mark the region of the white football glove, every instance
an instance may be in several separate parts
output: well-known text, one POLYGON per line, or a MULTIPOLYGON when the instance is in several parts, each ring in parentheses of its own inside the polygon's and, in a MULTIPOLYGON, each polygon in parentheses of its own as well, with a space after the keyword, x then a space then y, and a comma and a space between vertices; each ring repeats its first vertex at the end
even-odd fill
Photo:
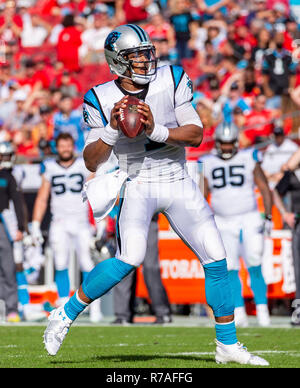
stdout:
POLYGON ((273 225, 272 218, 270 216, 266 216, 264 223, 264 234, 266 237, 270 237, 273 229, 273 225))
POLYGON ((42 245, 44 241, 40 227, 40 222, 38 221, 32 221, 31 235, 32 237, 33 244, 36 246, 42 245))
POLYGON ((33 239, 31 235, 32 234, 27 234, 25 231, 23 234, 23 243, 25 247, 28 247, 33 245, 33 239))

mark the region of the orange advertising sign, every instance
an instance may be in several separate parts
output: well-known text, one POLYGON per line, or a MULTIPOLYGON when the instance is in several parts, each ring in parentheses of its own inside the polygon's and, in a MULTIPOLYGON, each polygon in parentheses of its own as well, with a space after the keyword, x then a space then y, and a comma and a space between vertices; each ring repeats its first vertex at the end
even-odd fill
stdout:
MULTIPOLYGON (((185 304, 206 303, 205 294, 205 284, 204 271, 198 259, 194 254, 169 227, 167 220, 163 215, 160 215, 159 222, 160 229, 159 236, 159 256, 162 280, 168 294, 170 303, 177 304, 185 304)), ((291 250, 291 235, 290 231, 274 230, 274 237, 266 239, 262 268, 265 280, 268 286, 268 298, 280 298, 293 297, 295 288, 291 250)), ((242 284, 242 290, 244 298, 251 298, 253 295, 250 286, 248 271, 241 259, 241 265, 240 276, 242 284)), ((144 298, 148 298, 148 293, 143 278, 142 267, 138 268, 137 287, 136 293, 138 297, 144 298)))

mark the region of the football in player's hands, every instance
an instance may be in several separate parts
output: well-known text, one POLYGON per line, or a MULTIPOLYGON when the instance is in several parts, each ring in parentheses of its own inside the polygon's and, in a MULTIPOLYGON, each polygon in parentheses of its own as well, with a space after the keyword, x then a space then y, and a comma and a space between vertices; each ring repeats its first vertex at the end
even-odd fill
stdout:
POLYGON ((144 129, 144 123, 142 123, 141 119, 143 116, 138 110, 139 99, 133 96, 128 96, 126 106, 126 108, 120 108, 120 114, 118 117, 118 124, 119 128, 124 134, 126 137, 133 138, 139 135, 144 129))

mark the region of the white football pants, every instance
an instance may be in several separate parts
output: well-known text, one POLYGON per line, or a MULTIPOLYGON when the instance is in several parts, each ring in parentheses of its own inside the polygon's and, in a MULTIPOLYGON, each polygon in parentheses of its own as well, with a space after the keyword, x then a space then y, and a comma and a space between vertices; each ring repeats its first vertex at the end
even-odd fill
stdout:
POLYGON ((239 215, 234 215, 230 217, 221 217, 216 214, 215 219, 223 240, 227 254, 227 264, 228 270, 239 270, 240 266, 239 261, 240 256, 242 256, 247 266, 248 267, 257 266, 261 264, 264 246, 263 219, 258 211, 251 212, 239 215))
POLYGON ((67 219, 60 219, 51 222, 49 233, 49 241, 50 247, 53 251, 55 267, 56 270, 63 270, 68 268, 71 251, 75 251, 77 259, 79 263, 81 271, 88 272, 94 268, 94 264, 91 257, 90 250, 91 233, 89 223, 75 219, 69 218, 67 219))
POLYGON ((216 226, 213 215, 198 186, 189 176, 187 178, 173 182, 163 183, 146 183, 135 179, 125 183, 121 192, 121 196, 117 221, 117 239, 118 247, 116 257, 125 262, 137 267, 143 262, 145 255, 147 244, 147 237, 150 223, 152 218, 155 213, 160 212, 166 216, 174 230, 199 259, 202 265, 212 262, 225 259, 226 255, 223 243, 219 232, 216 226))

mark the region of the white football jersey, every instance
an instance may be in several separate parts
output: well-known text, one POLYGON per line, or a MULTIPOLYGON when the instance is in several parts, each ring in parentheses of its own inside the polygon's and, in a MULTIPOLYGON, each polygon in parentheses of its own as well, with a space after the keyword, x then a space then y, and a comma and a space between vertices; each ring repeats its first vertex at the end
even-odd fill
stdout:
POLYGON ((82 158, 76 158, 72 165, 66 168, 59 164, 58 160, 50 159, 45 160, 41 166, 41 172, 46 180, 51 183, 51 196, 50 205, 53 220, 73 217, 79 220, 88 220, 88 206, 86 201, 84 204, 81 193, 87 177, 91 174, 86 168, 82 158))
POLYGON ((211 205, 215 214, 223 217, 241 214, 253 211, 257 209, 257 204, 255 192, 254 169, 257 162, 261 162, 261 154, 257 150, 251 149, 239 150, 230 160, 223 160, 214 152, 199 158, 200 168, 207 181, 211 195, 211 205))
MULTIPOLYGON (((135 138, 131 139, 121 133, 119 139, 114 147, 114 151, 119 161, 120 169, 128 173, 131 178, 138 176, 140 180, 151 181, 171 181, 179 179, 187 175, 185 168, 185 147, 164 144, 150 141, 144 132, 135 138)), ((189 104, 193 97, 191 80, 180 66, 163 66, 158 68, 156 78, 150 82, 144 92, 144 96, 141 97, 137 94, 139 98, 144 100, 150 107, 156 123, 171 128, 179 127, 175 113, 175 109, 187 103, 189 104)), ((127 94, 131 94, 123 90, 116 81, 112 81, 95 86, 85 94, 83 108, 83 113, 85 121, 91 129, 86 141, 86 145, 100 138, 99 129, 107 125, 110 119, 111 111, 115 103, 121 100, 127 94)))

